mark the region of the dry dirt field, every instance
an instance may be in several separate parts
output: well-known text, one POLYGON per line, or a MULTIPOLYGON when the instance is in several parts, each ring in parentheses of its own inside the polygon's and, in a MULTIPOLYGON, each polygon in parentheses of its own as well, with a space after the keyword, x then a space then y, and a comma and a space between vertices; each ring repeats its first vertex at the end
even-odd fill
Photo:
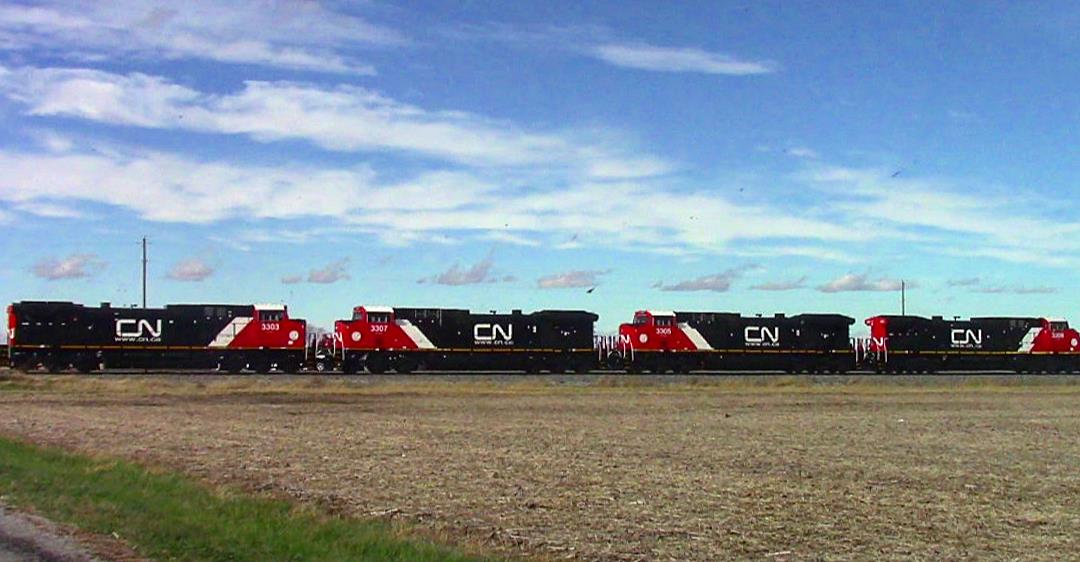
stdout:
POLYGON ((741 382, 730 379, 645 379, 445 378, 166 377, 20 378, 0 390, 0 434, 181 469, 211 482, 291 496, 348 514, 388 517, 469 543, 539 559, 626 560, 1076 560, 1080 553, 1080 378, 1033 385, 998 379, 933 383, 793 379, 741 382))

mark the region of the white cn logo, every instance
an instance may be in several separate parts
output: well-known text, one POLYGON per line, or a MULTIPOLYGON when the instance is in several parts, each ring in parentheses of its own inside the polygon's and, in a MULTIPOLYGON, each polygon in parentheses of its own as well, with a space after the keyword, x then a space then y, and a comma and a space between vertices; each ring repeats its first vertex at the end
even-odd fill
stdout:
POLYGON ((512 340, 512 325, 503 326, 498 324, 481 323, 474 326, 474 341, 481 342, 508 341, 512 340))
POLYGON ((981 346, 983 341, 983 334, 981 329, 974 330, 968 329, 951 329, 951 342, 953 346, 968 347, 974 347, 981 346))
POLYGON ((116 319, 116 336, 121 338, 160 337, 162 332, 162 321, 159 319, 151 323, 151 321, 146 319, 116 319))
POLYGON ((747 326, 744 331, 744 338, 747 343, 764 345, 779 344, 779 327, 775 327, 771 328, 763 326, 747 326))

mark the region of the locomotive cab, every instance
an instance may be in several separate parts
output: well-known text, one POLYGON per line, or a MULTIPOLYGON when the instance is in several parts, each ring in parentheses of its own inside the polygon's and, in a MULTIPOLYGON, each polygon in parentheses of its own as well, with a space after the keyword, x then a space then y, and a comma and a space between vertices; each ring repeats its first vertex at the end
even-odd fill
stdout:
POLYGON ((359 306, 354 308, 353 313, 353 321, 366 322, 364 323, 379 325, 389 325, 394 323, 394 310, 389 307, 370 306, 372 307, 359 306))
POLYGON ((404 339, 404 335, 398 325, 394 309, 386 306, 358 306, 353 309, 352 320, 341 320, 335 323, 335 330, 337 337, 344 349, 383 350, 401 349, 409 347, 404 339))
POLYGON ((14 345, 17 322, 13 306, 8 304, 7 311, 7 342, 9 347, 14 345))
POLYGON ((672 348, 672 339, 678 332, 675 311, 641 310, 635 313, 632 323, 622 324, 619 329, 620 340, 621 344, 636 349, 667 350, 672 348))
POLYGON ((1043 318, 1041 334, 1035 336, 1032 350, 1052 352, 1072 352, 1080 349, 1080 334, 1069 326, 1067 320, 1059 318, 1043 318))

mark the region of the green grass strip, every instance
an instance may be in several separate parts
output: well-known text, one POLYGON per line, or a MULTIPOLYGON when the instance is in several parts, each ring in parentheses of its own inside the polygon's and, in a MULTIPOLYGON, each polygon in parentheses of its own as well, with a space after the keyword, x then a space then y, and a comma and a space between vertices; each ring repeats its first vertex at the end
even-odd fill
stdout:
POLYGON ((96 533, 106 534, 115 532, 139 550, 141 554, 159 560, 239 561, 244 560, 287 561, 469 561, 492 560, 469 556, 424 540, 404 538, 385 522, 325 516, 299 509, 285 501, 218 492, 182 475, 154 472, 129 462, 96 459, 0 438, 0 492, 9 504, 33 507, 40 515, 96 533))

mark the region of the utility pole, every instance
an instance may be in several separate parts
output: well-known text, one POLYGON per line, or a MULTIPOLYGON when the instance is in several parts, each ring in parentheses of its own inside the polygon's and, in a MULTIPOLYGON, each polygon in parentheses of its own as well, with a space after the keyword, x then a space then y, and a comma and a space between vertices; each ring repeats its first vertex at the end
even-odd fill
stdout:
POLYGON ((147 237, 143 236, 141 241, 142 243, 142 308, 147 308, 147 262, 148 264, 147 255, 147 237))
POLYGON ((901 279, 901 304, 902 308, 901 315, 906 317, 906 288, 905 281, 901 279))

